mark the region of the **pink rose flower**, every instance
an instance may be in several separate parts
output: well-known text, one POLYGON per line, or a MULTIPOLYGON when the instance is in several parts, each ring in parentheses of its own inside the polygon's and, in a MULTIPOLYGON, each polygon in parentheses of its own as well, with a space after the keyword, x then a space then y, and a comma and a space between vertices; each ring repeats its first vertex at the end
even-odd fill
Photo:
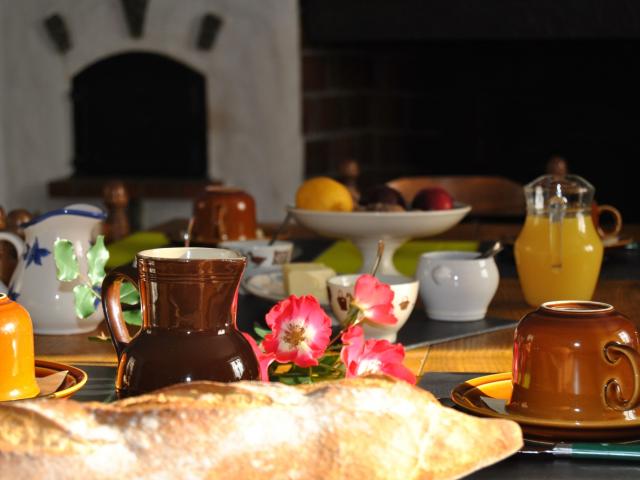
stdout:
POLYGON ((374 323, 388 325, 393 325, 397 323, 397 319, 393 313, 393 307, 392 302, 394 297, 394 293, 388 285, 381 282, 375 277, 368 274, 359 276, 355 284, 354 293, 354 298, 351 303, 361 311, 364 318, 369 321, 374 323))
POLYGON ((262 344, 266 353, 274 353, 277 361, 283 363, 291 362, 301 367, 308 367, 318 365, 318 360, 324 353, 329 343, 331 334, 331 321, 316 299, 312 296, 297 297, 292 295, 288 298, 281 301, 272 308, 266 316, 266 322, 273 332, 266 335, 262 344))
POLYGON ((361 376, 368 374, 385 374, 405 381, 411 384, 416 384, 416 376, 402 364, 405 354, 402 344, 392 344, 386 340, 370 339, 365 341, 363 329, 359 326, 350 326, 342 335, 343 347, 340 356, 346 367, 346 378, 361 376))
POLYGON ((269 382, 269 378, 268 369, 270 365, 275 359, 275 354, 271 353, 267 353, 263 352, 256 342, 252 336, 244 332, 240 332, 250 344, 255 354, 259 364, 260 374, 260 378, 262 381, 269 382))

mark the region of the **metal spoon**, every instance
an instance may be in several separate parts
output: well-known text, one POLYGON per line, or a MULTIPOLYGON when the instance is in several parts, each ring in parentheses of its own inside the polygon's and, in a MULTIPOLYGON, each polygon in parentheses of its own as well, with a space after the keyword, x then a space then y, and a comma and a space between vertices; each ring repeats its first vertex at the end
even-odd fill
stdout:
POLYGON ((492 257, 496 255, 501 251, 505 248, 504 247, 500 241, 496 241, 491 247, 475 258, 480 259, 484 259, 492 257))
POLYGON ((291 217, 291 213, 287 211, 287 214, 283 221, 275 231, 272 236, 268 244, 268 246, 272 246, 274 244, 278 237, 289 223, 291 217))
POLYGON ((194 217, 191 217, 188 224, 187 231, 183 233, 184 245, 187 249, 188 247, 189 249, 190 245, 192 237, 192 233, 194 222, 194 217))

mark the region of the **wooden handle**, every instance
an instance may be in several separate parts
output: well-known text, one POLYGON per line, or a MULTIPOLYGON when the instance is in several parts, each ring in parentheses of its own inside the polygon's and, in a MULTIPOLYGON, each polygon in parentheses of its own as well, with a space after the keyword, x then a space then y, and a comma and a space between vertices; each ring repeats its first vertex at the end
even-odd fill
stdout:
POLYGON ((125 322, 120 299, 120 290, 122 282, 126 281, 130 282, 139 290, 137 274, 133 268, 129 266, 123 266, 115 269, 108 273, 102 283, 102 302, 106 323, 110 333, 112 341, 118 357, 120 358, 125 348, 131 340, 131 338, 125 322))
POLYGON ((621 357, 625 357, 629 362, 631 366, 633 374, 633 392, 631 396, 628 400, 624 400, 620 386, 617 380, 611 378, 607 383, 605 389, 605 400, 608 406, 616 410, 621 411, 631 410, 636 408, 640 402, 640 354, 630 346, 611 342, 606 345, 604 350, 605 358, 610 364, 617 364, 621 357))

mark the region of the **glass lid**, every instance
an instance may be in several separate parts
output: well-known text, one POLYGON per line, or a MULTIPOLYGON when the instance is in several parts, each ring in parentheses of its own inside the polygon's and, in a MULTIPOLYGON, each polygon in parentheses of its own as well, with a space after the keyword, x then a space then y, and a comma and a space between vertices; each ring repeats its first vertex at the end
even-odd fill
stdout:
POLYGON ((529 211, 543 211, 548 210, 550 206, 560 203, 568 210, 583 209, 590 209, 594 197, 595 189, 592 184, 580 176, 574 175, 565 175, 561 176, 553 175, 544 175, 535 179, 524 187, 524 191, 527 203, 527 207, 529 211))

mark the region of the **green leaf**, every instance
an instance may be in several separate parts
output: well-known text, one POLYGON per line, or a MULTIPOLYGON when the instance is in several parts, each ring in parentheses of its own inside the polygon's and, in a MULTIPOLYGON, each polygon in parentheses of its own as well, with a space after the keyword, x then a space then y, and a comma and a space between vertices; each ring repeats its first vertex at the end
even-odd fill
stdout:
POLYGON ((54 244, 54 256, 56 267, 57 279, 64 282, 75 280, 79 274, 79 267, 76 255, 71 241, 64 239, 57 239, 54 244))
POLYGON ((121 284, 120 295, 120 300, 121 304, 134 305, 138 304, 140 299, 138 291, 134 285, 129 282, 124 282, 121 284))
POLYGON ((93 285, 97 285, 101 284, 106 274, 104 269, 105 265, 109 258, 109 253, 104 244, 104 235, 99 235, 96 240, 96 243, 91 247, 87 253, 88 269, 88 275, 93 285))
POLYGON ((281 377, 276 377, 276 380, 286 385, 295 385, 299 383, 300 382, 297 382, 295 378, 281 377))
POLYGON ((332 366, 336 363, 339 358, 338 354, 329 353, 325 353, 323 357, 319 360, 319 364, 321 365, 328 366, 332 366))
POLYGON ((142 325, 142 314, 140 310, 128 310, 123 312, 124 319, 126 324, 138 326, 142 325))
POLYGON ((259 338, 262 339, 268 334, 271 333, 271 330, 263 328, 259 324, 255 323, 254 326, 254 331, 259 338))
POLYGON ((310 377, 306 376, 288 376, 282 375, 284 376, 277 376, 278 381, 287 385, 292 385, 307 384, 311 383, 310 377))
POLYGON ((75 285, 73 289, 75 301, 75 308, 77 316, 81 318, 86 318, 95 312, 95 294, 89 286, 85 284, 75 285))

